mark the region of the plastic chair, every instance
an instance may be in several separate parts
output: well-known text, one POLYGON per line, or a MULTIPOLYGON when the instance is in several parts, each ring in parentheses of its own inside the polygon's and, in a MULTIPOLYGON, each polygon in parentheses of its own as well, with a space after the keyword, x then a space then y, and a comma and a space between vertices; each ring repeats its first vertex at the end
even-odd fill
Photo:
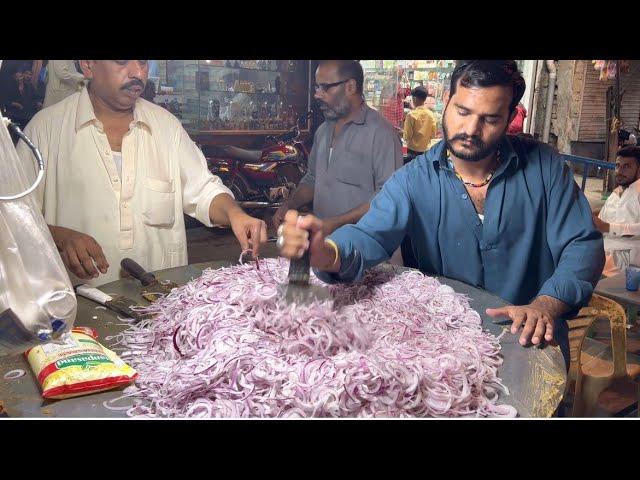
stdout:
POLYGON ((569 380, 575 379, 575 388, 572 417, 611 416, 624 410, 638 401, 640 392, 637 384, 633 379, 640 374, 640 365, 627 365, 626 336, 626 314, 621 305, 610 299, 594 294, 588 306, 580 310, 578 317, 568 323, 573 331, 574 348, 578 339, 578 347, 573 349, 569 380), (608 319, 611 331, 611 347, 612 355, 602 356, 592 356, 585 352, 585 339, 597 319, 603 317, 608 319), (576 339, 576 331, 580 333, 576 339))

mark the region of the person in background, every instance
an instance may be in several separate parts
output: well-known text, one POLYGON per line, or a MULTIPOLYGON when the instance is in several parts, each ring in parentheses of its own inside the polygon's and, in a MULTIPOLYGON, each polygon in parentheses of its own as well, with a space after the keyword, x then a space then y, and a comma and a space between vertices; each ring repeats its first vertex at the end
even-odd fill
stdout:
POLYGON ((615 178, 617 186, 611 194, 598 214, 593 216, 594 222, 599 231, 603 233, 606 259, 603 275, 609 277, 622 272, 624 268, 630 264, 640 266, 640 181, 640 147, 628 146, 619 150, 617 154, 615 172, 615 178))
POLYGON ((394 171, 402 166, 402 151, 399 137, 386 119, 366 104, 363 95, 364 74, 359 62, 352 60, 331 60, 320 63, 315 74, 315 97, 325 117, 325 122, 317 128, 310 154, 308 171, 290 197, 276 212, 272 222, 277 228, 282 222, 287 210, 300 208, 312 204, 314 214, 323 219, 326 235, 345 224, 356 223, 368 210, 370 201, 394 171))
POLYGON ((403 138, 407 145, 407 157, 406 161, 410 161, 417 156, 423 154, 428 148, 431 141, 435 136, 437 130, 436 119, 432 111, 428 109, 425 103, 428 95, 427 90, 423 87, 418 86, 412 90, 411 94, 414 107, 407 115, 405 119, 403 133, 403 138))
POLYGON ((5 112, 8 118, 23 130, 27 124, 35 114, 42 106, 38 99, 34 88, 31 81, 31 64, 24 64, 19 66, 13 77, 14 82, 10 86, 5 97, 5 112))
POLYGON ((34 97, 35 112, 39 110, 43 107, 44 97, 44 85, 40 84, 37 77, 34 76, 32 68, 27 65, 26 64, 23 73, 24 82, 30 84, 30 89, 33 93, 34 97))
POLYGON ((394 96, 390 96, 390 98, 385 99, 381 110, 382 114, 393 127, 400 137, 402 134, 402 130, 404 118, 404 99, 409 93, 406 88, 398 87, 394 96))
POLYGON ((15 73, 29 60, 2 60, 0 66, 0 107, 5 108, 8 94, 12 91, 15 81, 15 73))
POLYGON ((85 78, 83 74, 78 72, 73 60, 50 60, 47 65, 48 77, 43 105, 45 108, 54 104, 81 90, 85 82, 85 78))
POLYGON ((514 134, 512 135, 520 134, 524 132, 524 121, 527 115, 527 111, 522 103, 518 103, 516 107, 516 113, 507 130, 507 134, 514 134))

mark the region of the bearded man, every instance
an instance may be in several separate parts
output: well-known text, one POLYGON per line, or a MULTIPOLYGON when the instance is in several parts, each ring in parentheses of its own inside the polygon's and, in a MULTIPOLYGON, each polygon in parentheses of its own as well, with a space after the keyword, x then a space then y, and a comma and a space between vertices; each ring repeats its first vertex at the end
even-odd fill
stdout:
POLYGON ((524 138, 507 136, 506 132, 525 89, 525 83, 514 60, 471 60, 459 62, 452 75, 451 92, 443 116, 444 140, 397 171, 372 201, 368 211, 357 224, 340 227, 328 237, 323 232, 323 221, 313 216, 300 217, 296 211, 287 212, 279 240, 281 256, 298 259, 307 249, 317 277, 328 283, 359 281, 366 270, 388 259, 405 235, 409 235, 419 269, 426 274, 449 277, 486 290, 514 305, 486 311, 489 316, 505 316, 512 320, 511 333, 522 329, 519 340, 522 346, 552 342, 559 343, 568 368, 569 352, 567 319, 588 303, 601 273, 605 261, 602 235, 594 226, 588 202, 576 184, 570 170, 557 152, 548 145, 524 138))
POLYGON ((355 223, 367 212, 371 200, 381 189, 384 183, 402 164, 402 149, 399 138, 391 124, 376 111, 366 105, 363 95, 364 74, 361 65, 356 60, 332 60, 320 62, 315 74, 315 98, 324 114, 325 121, 316 132, 309 160, 308 173, 302 178, 298 187, 287 201, 278 209, 273 218, 274 226, 280 226, 288 209, 297 209, 312 203, 314 215, 322 219, 326 236, 342 225, 355 223))

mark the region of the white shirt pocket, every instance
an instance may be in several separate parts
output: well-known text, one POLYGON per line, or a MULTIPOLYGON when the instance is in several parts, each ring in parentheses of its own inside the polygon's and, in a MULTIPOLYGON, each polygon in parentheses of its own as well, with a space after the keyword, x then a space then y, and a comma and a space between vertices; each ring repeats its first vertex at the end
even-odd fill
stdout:
POLYGON ((145 224, 152 226, 164 227, 173 225, 175 220, 175 190, 173 180, 168 181, 150 178, 146 178, 144 185, 144 193, 142 201, 142 217, 145 224))

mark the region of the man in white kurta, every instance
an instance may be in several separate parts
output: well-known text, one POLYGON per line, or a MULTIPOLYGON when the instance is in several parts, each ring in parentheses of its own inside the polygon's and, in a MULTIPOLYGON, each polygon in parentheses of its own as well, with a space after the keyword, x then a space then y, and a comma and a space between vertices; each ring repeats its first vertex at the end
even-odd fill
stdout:
POLYGON ((620 273, 626 262, 640 267, 640 147, 625 147, 618 152, 615 171, 617 187, 613 191, 600 211, 598 216, 594 217, 594 223, 603 234, 606 259, 603 275, 610 276, 620 273))
POLYGON ((43 103, 43 107, 51 106, 77 92, 83 87, 85 80, 84 75, 77 71, 73 60, 49 60, 47 67, 47 81, 43 103))
MULTIPOLYGON (((120 260, 129 256, 150 271, 187 265, 186 233, 183 212, 211 227, 214 223, 231 225, 243 248, 251 246, 255 249, 267 239, 265 222, 246 215, 235 203, 231 192, 207 168, 204 156, 175 117, 166 110, 138 97, 144 88, 148 66, 144 61, 82 61, 83 68, 92 79, 87 88, 38 113, 24 130, 41 151, 46 161, 46 177, 36 193, 44 215, 74 283, 97 285, 121 278, 120 260)), ((17 150, 28 166, 30 152, 21 141, 17 150)))

